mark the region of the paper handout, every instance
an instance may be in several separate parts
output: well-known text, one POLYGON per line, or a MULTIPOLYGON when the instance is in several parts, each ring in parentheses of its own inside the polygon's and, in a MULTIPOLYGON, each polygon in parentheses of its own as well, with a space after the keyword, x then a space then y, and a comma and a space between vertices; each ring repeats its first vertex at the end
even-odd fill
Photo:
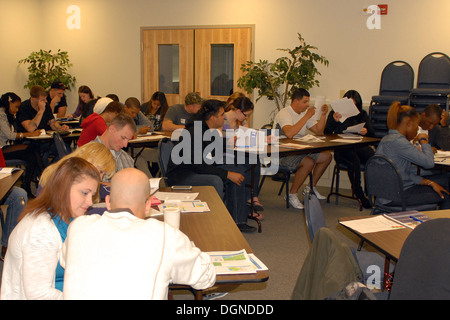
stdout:
POLYGON ((316 96, 314 107, 315 107, 315 113, 311 118, 312 120, 319 121, 322 113, 321 109, 324 104, 325 104, 326 100, 325 96, 316 96))
POLYGON ((343 122, 348 118, 359 114, 359 111, 352 99, 345 98, 341 98, 341 99, 334 101, 331 102, 331 106, 335 113, 338 113, 342 115, 340 122, 343 122))
POLYGON ((352 126, 348 127, 347 129, 342 132, 345 133, 358 133, 364 128, 365 122, 352 126))

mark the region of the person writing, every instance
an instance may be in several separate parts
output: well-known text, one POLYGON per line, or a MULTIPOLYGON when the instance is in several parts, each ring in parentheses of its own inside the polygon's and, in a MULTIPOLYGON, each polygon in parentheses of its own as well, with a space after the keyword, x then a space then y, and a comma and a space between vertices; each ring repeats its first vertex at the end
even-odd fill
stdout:
POLYGON ((70 225, 61 255, 61 265, 66 269, 64 283, 64 299, 143 299, 158 300, 167 299, 169 283, 189 285, 195 289, 206 289, 215 283, 215 269, 208 254, 202 252, 180 231, 156 219, 145 219, 149 213, 151 203, 148 177, 136 168, 127 168, 116 173, 111 181, 111 193, 106 199, 107 211, 102 215, 91 215, 78 218, 70 225))
MULTIPOLYGON (((434 204, 439 205, 440 209, 450 209, 450 199, 448 189, 448 177, 442 174, 434 175, 427 175, 426 178, 417 174, 417 166, 421 167, 425 169, 430 169, 434 167, 434 155, 428 139, 428 135, 424 133, 417 134, 420 118, 418 112, 412 107, 395 102, 391 106, 388 112, 387 123, 389 130, 388 134, 382 139, 377 149, 376 154, 382 155, 392 160, 400 172, 403 182, 406 198, 406 205, 410 206, 426 204, 434 204), (415 138, 422 148, 418 148, 410 142, 415 138)), ((383 199, 377 199, 382 203, 390 205, 401 205, 396 203, 388 203, 383 199)))
POLYGON ((22 214, 19 222, 11 234, 4 262, 1 286, 1 300, 40 300, 47 299, 51 300, 62 299, 62 293, 64 282, 64 270, 58 263, 58 254, 65 240, 68 226, 72 220, 85 214, 88 207, 92 205, 93 197, 96 193, 100 176, 98 170, 91 164, 85 160, 76 157, 65 160, 51 176, 36 199, 29 201, 22 214))

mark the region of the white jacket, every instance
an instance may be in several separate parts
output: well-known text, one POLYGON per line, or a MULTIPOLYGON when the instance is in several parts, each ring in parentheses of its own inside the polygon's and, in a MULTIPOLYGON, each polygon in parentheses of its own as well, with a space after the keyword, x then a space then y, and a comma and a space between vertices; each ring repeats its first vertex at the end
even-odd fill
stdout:
POLYGON ((78 217, 70 224, 60 259, 61 266, 65 267, 64 290, 64 299, 167 299, 168 287, 169 283, 189 285, 196 289, 206 289, 215 283, 215 270, 208 255, 193 245, 186 235, 164 223, 154 219, 141 220, 125 209, 112 212, 106 211, 102 216, 96 215, 78 217))
POLYGON ((5 258, 3 269, 1 292, 1 299, 13 300, 26 299, 34 300, 35 299, 62 299, 63 296, 61 291, 55 288, 55 276, 58 260, 58 254, 62 247, 62 242, 61 237, 56 227, 49 214, 27 214, 17 225, 12 232, 9 239, 7 252, 5 258))

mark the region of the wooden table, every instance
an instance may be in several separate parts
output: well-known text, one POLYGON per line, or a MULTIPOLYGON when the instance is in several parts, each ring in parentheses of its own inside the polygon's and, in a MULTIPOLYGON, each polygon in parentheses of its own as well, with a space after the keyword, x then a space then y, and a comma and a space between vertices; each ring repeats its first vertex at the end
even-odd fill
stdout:
MULTIPOLYGON (((253 253, 252 249, 238 228, 225 206, 222 200, 213 187, 209 186, 192 187, 192 193, 199 192, 197 199, 207 202, 211 212, 199 213, 186 213, 181 215, 180 226, 180 230, 188 236, 191 241, 200 249, 204 252, 217 251, 236 251, 244 249, 249 253, 253 253)), ((254 274, 224 275, 218 275, 216 279, 216 285, 249 283, 256 282, 263 282, 267 281, 269 277, 268 272, 264 271, 259 271, 254 274)), ((162 187, 159 191, 172 192, 170 188, 162 187)), ((202 290, 195 293, 197 299, 201 299, 202 290)), ((163 221, 163 217, 160 216, 156 218, 163 221)))
MULTIPOLYGON (((405 228, 394 230, 369 233, 359 233, 358 231, 345 227, 349 230, 365 241, 369 243, 388 258, 394 261, 398 261, 403 245, 406 239, 413 230, 410 228, 405 228)), ((450 210, 435 210, 433 211, 424 211, 423 213, 433 219, 440 218, 450 218, 450 210)), ((361 216, 357 217, 349 217, 339 218, 338 222, 374 217, 372 216, 361 216)))
POLYGON ((13 187, 19 179, 23 173, 23 170, 19 169, 14 171, 11 175, 4 178, 0 179, 0 204, 3 203, 9 193, 13 187))

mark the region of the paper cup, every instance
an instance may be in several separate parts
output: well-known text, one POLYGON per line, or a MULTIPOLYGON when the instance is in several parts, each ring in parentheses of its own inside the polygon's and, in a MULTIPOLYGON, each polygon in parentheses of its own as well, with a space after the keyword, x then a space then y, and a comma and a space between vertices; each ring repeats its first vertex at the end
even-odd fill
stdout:
POLYGON ((164 222, 177 229, 179 229, 180 225, 180 208, 179 204, 169 204, 164 207, 163 213, 164 217, 164 222))

